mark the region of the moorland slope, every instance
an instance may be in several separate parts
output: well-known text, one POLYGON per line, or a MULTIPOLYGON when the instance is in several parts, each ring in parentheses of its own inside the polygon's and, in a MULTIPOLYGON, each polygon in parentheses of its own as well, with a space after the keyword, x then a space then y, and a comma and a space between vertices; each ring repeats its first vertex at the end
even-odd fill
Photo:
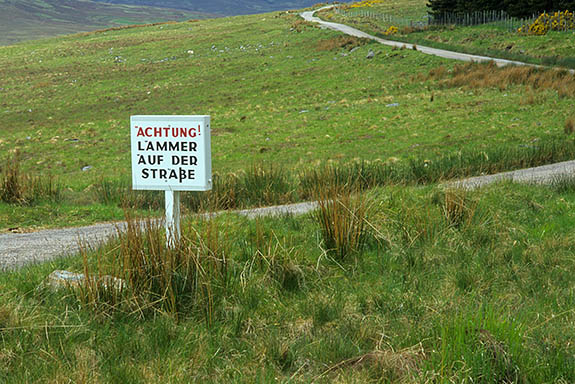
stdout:
POLYGON ((131 24, 139 24, 166 21, 178 21, 194 18, 199 18, 208 16, 197 12, 147 6, 136 6, 99 3, 85 0, 20 0, 16 1, 0 0, 0 45, 12 44, 20 41, 92 30, 131 24))

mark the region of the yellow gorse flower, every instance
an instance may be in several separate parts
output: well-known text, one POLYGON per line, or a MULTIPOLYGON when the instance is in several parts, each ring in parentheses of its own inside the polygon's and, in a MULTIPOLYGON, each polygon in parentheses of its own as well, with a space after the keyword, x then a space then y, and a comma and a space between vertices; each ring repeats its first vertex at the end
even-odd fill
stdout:
POLYGON ((398 33, 399 31, 398 27, 394 26, 390 26, 384 33, 386 35, 390 35, 398 33))
POLYGON ((518 29, 518 33, 526 33, 530 35, 545 35, 550 30, 560 31, 569 30, 575 30, 575 13, 568 11, 560 11, 550 14, 545 12, 538 16, 538 18, 531 24, 522 27, 518 29))
POLYGON ((380 4, 383 3, 383 0, 362 0, 364 1, 356 2, 354 3, 349 6, 350 8, 354 8, 371 7, 374 5, 380 4))

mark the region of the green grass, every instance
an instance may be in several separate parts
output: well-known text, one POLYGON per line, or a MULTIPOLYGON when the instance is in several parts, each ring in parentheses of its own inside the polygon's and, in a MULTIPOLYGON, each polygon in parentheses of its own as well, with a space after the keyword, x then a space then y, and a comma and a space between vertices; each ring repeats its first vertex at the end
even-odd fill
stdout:
MULTIPOLYGON (((503 184, 472 192, 444 191, 436 187, 415 188, 389 187, 371 192, 366 198, 376 204, 366 217, 370 231, 386 241, 367 241, 362 251, 347 259, 335 259, 325 253, 320 224, 312 216, 269 218, 253 221, 231 215, 219 217, 212 222, 185 223, 183 232, 191 241, 209 229, 220 234, 216 243, 224 252, 227 266, 226 285, 212 285, 211 321, 206 321, 206 301, 193 295, 178 311, 177 317, 158 305, 157 310, 129 311, 134 301, 112 307, 93 307, 76 298, 72 291, 51 291, 37 287, 54 268, 84 271, 82 257, 72 257, 1 274, 0 318, 2 362, 0 376, 4 382, 82 381, 99 382, 394 382, 461 382, 465 381, 546 383, 575 381, 573 340, 572 252, 575 196, 573 190, 503 184)), ((89 266, 104 273, 117 272, 122 253, 116 242, 88 255, 89 266)), ((204 284, 221 281, 215 277, 204 284)))
MULTIPOLYGON (((2 104, 1 152, 20 151, 23 171, 32 175, 54 175, 68 192, 69 200, 79 202, 77 210, 100 199, 82 191, 93 190, 104 176, 107 180, 128 180, 130 171, 128 121, 131 114, 211 114, 213 123, 212 153, 214 171, 222 176, 241 173, 253 166, 281 168, 297 179, 299 173, 329 163, 347 163, 360 160, 401 164, 404 169, 441 158, 454 159, 461 153, 477 154, 482 152, 515 153, 531 147, 534 142, 563 142, 565 118, 571 111, 571 98, 561 98, 553 90, 540 90, 534 103, 527 105, 520 103, 528 89, 524 85, 510 86, 505 89, 445 87, 435 80, 425 80, 432 69, 442 66, 449 70, 455 63, 405 50, 394 50, 370 43, 351 53, 331 41, 340 35, 301 23, 296 14, 275 13, 262 15, 208 20, 84 34, 1 48, 0 64, 2 104), (378 52, 374 60, 364 59, 369 49, 378 52)), ((472 172, 452 171, 451 176, 474 174, 485 171, 480 166, 471 166, 472 172)), ((14 226, 24 225, 15 219, 26 215, 15 214, 1 221, 14 226)), ((504 162, 497 170, 519 167, 525 163, 504 162)), ((569 156, 572 143, 564 141, 559 152, 569 156)), ((539 164, 558 158, 544 156, 532 163, 539 164)), ((115 209, 109 208, 109 219, 120 219, 115 209)))
POLYGON ((201 195, 186 193, 186 210, 233 208, 324 197, 323 210, 300 217, 286 216, 251 220, 228 213, 208 221, 192 218, 183 222, 183 239, 176 250, 166 250, 161 228, 140 232, 134 227, 119 239, 78 255, 0 273, 0 381, 8 383, 35 382, 181 382, 296 383, 497 382, 548 383, 575 381, 573 253, 575 190, 572 178, 562 178, 547 187, 503 183, 474 191, 449 190, 435 184, 444 180, 573 159, 571 88, 557 89, 553 75, 533 85, 539 73, 518 74, 480 66, 456 67, 454 63, 415 52, 335 39, 338 34, 305 25, 295 15, 273 14, 107 31, 0 48, 1 142, 2 161, 19 152, 21 177, 58 178, 58 201, 42 195, 29 204, 0 203, 0 228, 41 228, 123 218, 124 203, 137 207, 136 216, 160 215, 160 193, 129 193, 128 117, 132 114, 212 114, 215 190, 201 195), (87 273, 93 278, 80 289, 49 290, 41 283, 55 268, 87 273), (98 277, 109 273, 128 282, 120 292, 106 287, 98 277), (495 85, 480 79, 486 70, 502 81, 495 85), (468 76, 469 84, 460 84, 455 76, 468 76), (365 59, 368 50, 376 51, 375 59, 365 59))

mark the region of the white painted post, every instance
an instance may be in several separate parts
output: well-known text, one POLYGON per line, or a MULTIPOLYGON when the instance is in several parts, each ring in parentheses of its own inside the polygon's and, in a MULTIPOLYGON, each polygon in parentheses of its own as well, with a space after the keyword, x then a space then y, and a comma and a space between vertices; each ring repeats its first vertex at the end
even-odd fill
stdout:
POLYGON ((180 191, 166 190, 165 193, 165 220, 167 243, 166 243, 168 248, 172 248, 179 242, 181 234, 180 229, 180 191))

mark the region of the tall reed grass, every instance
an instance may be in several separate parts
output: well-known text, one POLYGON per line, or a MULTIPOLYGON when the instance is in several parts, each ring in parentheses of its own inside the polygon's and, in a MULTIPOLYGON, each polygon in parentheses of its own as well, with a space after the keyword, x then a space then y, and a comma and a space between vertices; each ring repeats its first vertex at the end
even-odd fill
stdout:
POLYGON ((62 187, 52 176, 40 177, 31 175, 23 172, 20 167, 20 160, 17 154, 7 158, 0 170, 0 201, 11 204, 30 205, 44 200, 49 201, 59 201, 62 196, 62 187))
MULTIPOLYGON (((237 173, 213 174, 213 190, 206 192, 192 192, 182 195, 182 204, 192 212, 205 211, 224 210, 257 206, 292 203, 299 200, 296 189, 296 184, 293 174, 281 168, 254 165, 246 170, 237 173)), ((101 178, 95 184, 94 192, 96 200, 106 204, 115 204, 122 207, 152 209, 157 209, 163 206, 163 196, 155 191, 133 191, 128 180, 109 180, 101 178)))
MULTIPOLYGON (((391 162, 371 161, 357 161, 325 164, 318 167, 294 171, 259 165, 255 165, 245 171, 221 175, 214 173, 214 182, 212 191, 199 193, 191 192, 182 195, 182 204, 191 212, 223 210, 290 203, 317 198, 318 190, 328 187, 336 187, 343 191, 359 191, 387 185, 425 185, 449 180, 536 166, 575 159, 575 142, 573 138, 561 136, 522 145, 497 147, 486 150, 470 149, 446 154, 424 160, 412 158, 391 162)), ((100 179, 94 189, 96 200, 108 204, 116 204, 122 207, 154 209, 163 207, 163 195, 153 191, 132 191, 129 182, 100 179)))
POLYGON ((323 240, 323 246, 326 252, 332 255, 338 260, 342 261, 354 256, 361 255, 369 233, 367 218, 370 207, 370 203, 363 194, 353 194, 348 190, 336 186, 324 188, 319 190, 317 195, 319 207, 315 214, 315 218, 320 228, 323 240))
POLYGON ((439 67, 430 71, 428 77, 429 79, 441 80, 440 85, 450 87, 459 87, 480 88, 493 87, 501 89, 506 89, 511 86, 516 85, 523 85, 531 87, 534 90, 553 90, 557 92, 560 97, 571 97, 575 96, 575 76, 565 70, 539 68, 528 66, 512 66, 498 67, 492 62, 487 63, 468 63, 455 65, 452 71, 446 71, 444 67, 439 67))
POLYGON ((114 310, 137 315, 143 317, 156 313, 164 313, 177 317, 182 314, 203 316, 207 324, 214 322, 214 309, 226 290, 229 280, 226 242, 220 237, 219 228, 211 221, 206 221, 200 229, 188 228, 180 240, 175 242, 173 247, 167 247, 165 232, 160 222, 151 219, 137 220, 128 215, 125 229, 118 229, 118 239, 115 247, 105 253, 96 254, 96 260, 89 260, 84 251, 84 273, 86 277, 84 284, 77 290, 77 298, 85 305, 100 310, 114 310), (119 284, 110 284, 111 279, 108 275, 121 279, 125 283, 119 284))

